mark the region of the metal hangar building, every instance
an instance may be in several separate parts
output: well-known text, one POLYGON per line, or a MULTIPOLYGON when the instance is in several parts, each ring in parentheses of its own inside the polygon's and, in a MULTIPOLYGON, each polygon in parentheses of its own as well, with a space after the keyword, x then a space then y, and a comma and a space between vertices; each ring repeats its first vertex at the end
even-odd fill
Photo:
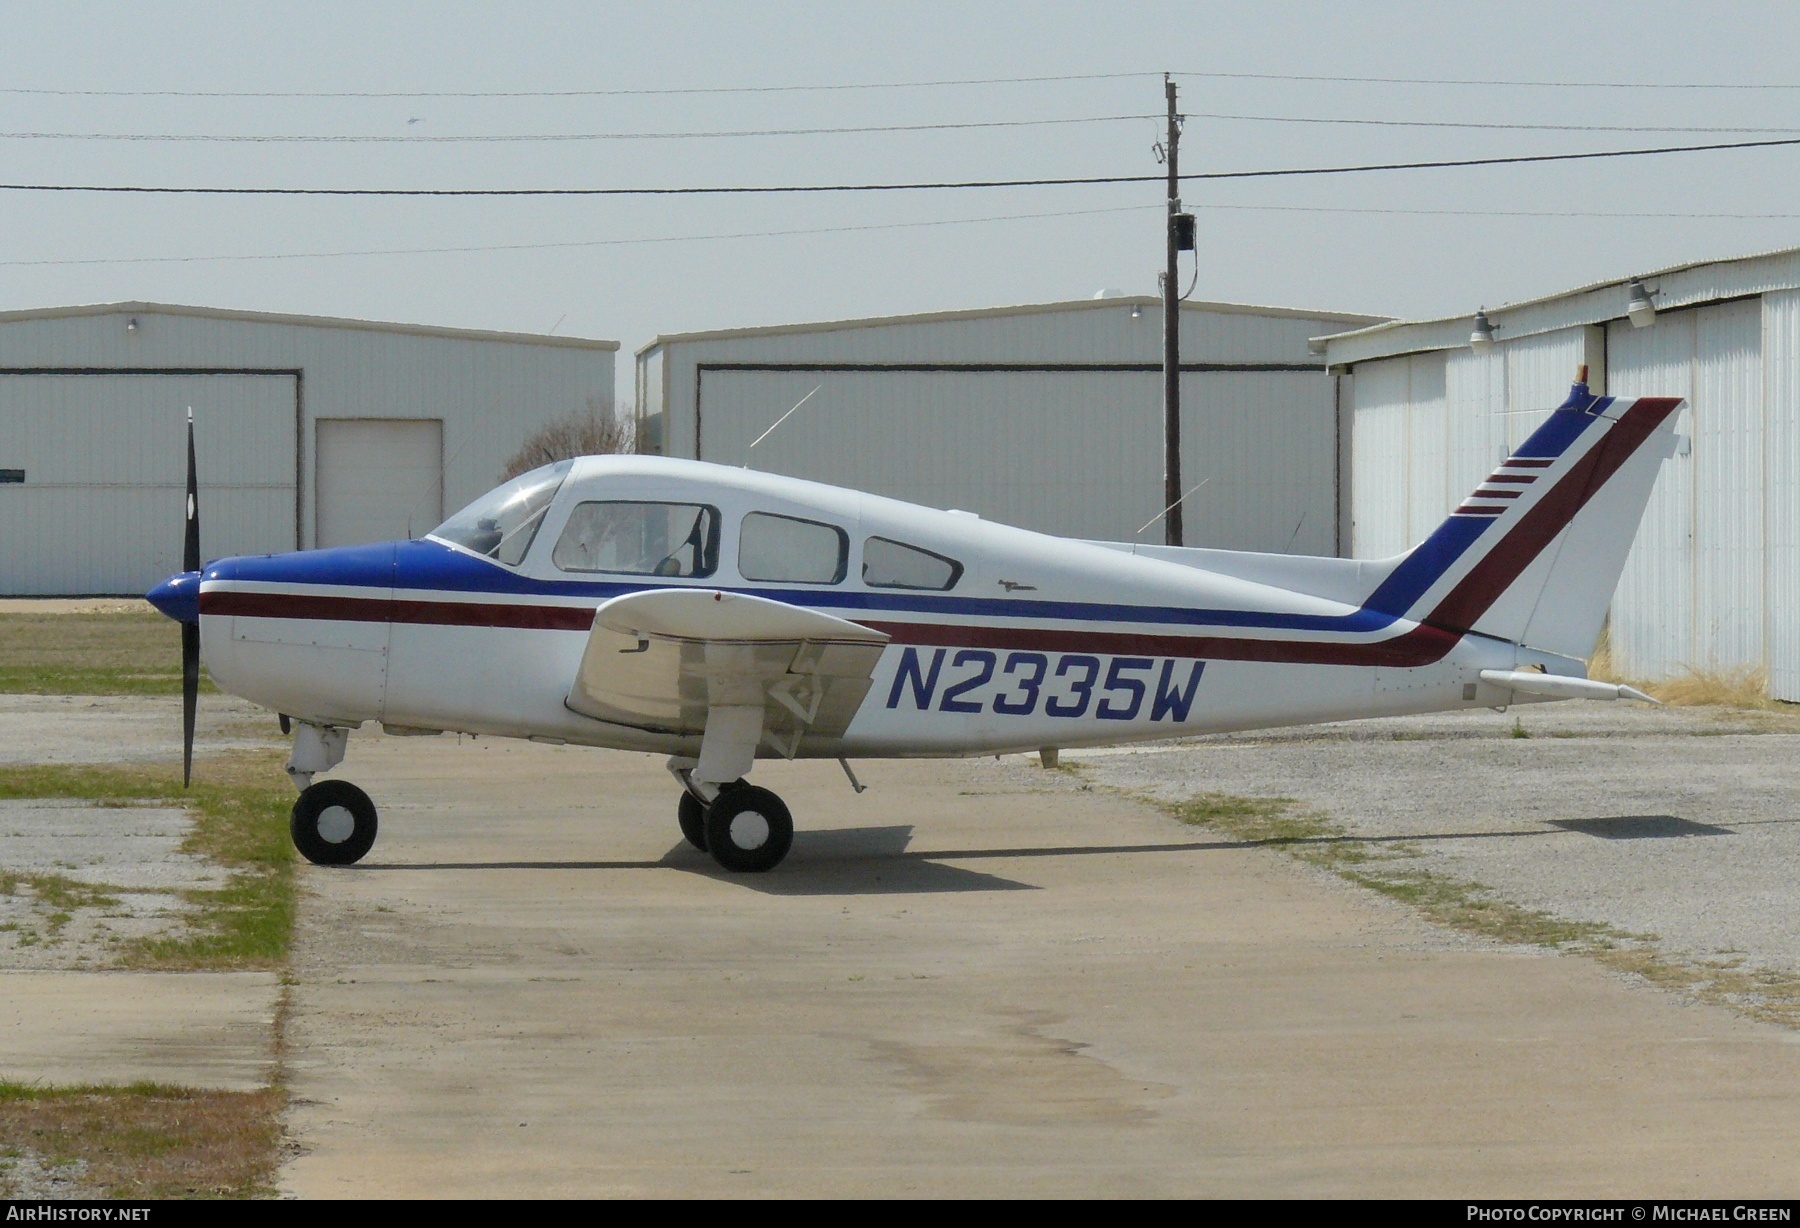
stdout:
POLYGON ((1688 670, 1761 672, 1772 698, 1800 702, 1800 248, 1749 257, 1681 265, 1459 317, 1380 325, 1323 339, 1329 369, 1340 377, 1347 439, 1346 553, 1358 558, 1392 555, 1419 541, 1564 399, 1578 365, 1587 364, 1592 390, 1619 396, 1672 395, 1690 399, 1677 429, 1682 441, 1660 475, 1610 610, 1610 643, 1616 667, 1631 677, 1667 678, 1688 670))
MULTIPOLYGON (((1162 505, 1161 299, 1112 296, 1070 302, 660 336, 636 353, 636 419, 640 448, 847 486, 1052 533, 1092 539, 1161 542, 1162 505)), ((1186 500, 1187 545, 1329 555, 1337 553, 1338 426, 1334 383, 1308 339, 1377 322, 1381 317, 1190 301, 1181 310, 1183 471, 1186 485, 1200 487, 1186 500)))
POLYGON ((195 411, 203 548, 208 558, 417 536, 500 480, 505 462, 532 431, 546 422, 591 408, 611 413, 616 342, 136 303, 0 312, 0 595, 136 594, 180 568, 187 409, 195 411))

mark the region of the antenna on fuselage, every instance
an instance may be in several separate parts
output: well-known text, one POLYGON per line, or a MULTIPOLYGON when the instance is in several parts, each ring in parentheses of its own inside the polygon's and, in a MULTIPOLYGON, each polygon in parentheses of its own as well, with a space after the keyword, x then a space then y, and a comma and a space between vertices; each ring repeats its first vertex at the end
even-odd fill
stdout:
POLYGON ((1208 475, 1168 507, 1160 511, 1143 525, 1134 536, 1134 540, 1155 523, 1163 518, 1172 510, 1210 481, 1212 475, 1208 475))
POLYGON ((750 444, 747 450, 746 460, 743 467, 747 468, 749 461, 748 452, 762 442, 784 422, 822 388, 822 384, 817 386, 803 397, 791 408, 779 418, 750 444))

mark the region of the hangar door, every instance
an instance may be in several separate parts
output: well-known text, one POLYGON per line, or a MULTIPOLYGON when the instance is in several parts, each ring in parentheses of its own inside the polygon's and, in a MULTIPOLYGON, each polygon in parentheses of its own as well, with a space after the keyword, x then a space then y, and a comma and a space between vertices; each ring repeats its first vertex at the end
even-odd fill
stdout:
POLYGON ((0 372, 0 525, 0 595, 140 594, 181 567, 187 408, 194 409, 201 499, 202 550, 205 558, 293 549, 296 523, 296 377, 291 374, 34 373, 0 372))
POLYGON ((329 547, 421 537, 442 522, 443 423, 434 419, 318 419, 317 423, 315 545, 329 547))
MULTIPOLYGON (((1163 507, 1161 373, 1148 365, 1141 369, 962 370, 730 369, 704 371, 701 459, 842 485, 940 508, 957 508, 1043 532, 1093 539, 1161 541, 1160 523, 1139 532, 1163 507), (752 450, 751 443, 815 388, 817 392, 752 450)), ((1199 486, 1184 504, 1188 545, 1326 556, 1335 552, 1336 421, 1334 384, 1320 369, 1183 370, 1182 467, 1186 486, 1199 486)))

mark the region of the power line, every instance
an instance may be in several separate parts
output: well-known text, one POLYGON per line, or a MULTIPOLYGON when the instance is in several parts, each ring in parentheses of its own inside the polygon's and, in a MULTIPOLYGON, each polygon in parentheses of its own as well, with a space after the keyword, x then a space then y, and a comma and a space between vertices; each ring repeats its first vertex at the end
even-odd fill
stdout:
MULTIPOLYGON (((303 197, 478 198, 557 198, 866 193, 1041 187, 1089 186, 1162 182, 1161 174, 847 184, 568 188, 469 188, 447 189, 239 187, 0 183, 0 191, 59 193, 303 197)), ((1532 164, 1654 156, 1688 153, 1800 146, 1800 137, 1767 140, 1668 146, 1620 150, 1364 164, 1357 165, 1191 173, 1180 176, 1182 181, 1219 181, 1532 164)))
MULTIPOLYGON (((1126 72, 895 81, 775 85, 548 90, 339 91, 282 91, 78 89, 31 87, 0 87, 0 95, 26 96, 127 98, 386 100, 421 99, 537 99, 815 93, 918 89, 1160 78, 1161 72, 1143 70, 1126 72)), ((1555 80, 1373 76, 1206 71, 1179 71, 1178 78, 1316 83, 1556 89, 1573 90, 1782 91, 1800 90, 1800 83, 1758 82, 1706 82, 1555 80)))
MULTIPOLYGON (((642 246, 913 229, 1155 211, 1163 212, 1163 204, 1151 204, 889 223, 591 240, 271 253, 138 257, 62 258, 25 260, 0 260, 0 267, 40 267, 255 262, 413 255, 472 254, 642 246)), ((1595 211, 1463 210, 1341 206, 1294 206, 1187 202, 1187 207, 1197 211, 1227 211, 1261 213, 1288 213, 1573 220, 1800 220, 1800 212, 1770 212, 1659 211, 1651 212, 1595 211)))
POLYGON ((269 261, 399 255, 460 254, 636 246, 909 229, 1089 216, 1161 209, 1156 205, 1132 205, 1100 208, 902 222, 708 234, 507 244, 188 256, 14 260, 0 261, 0 267, 25 267, 269 261))
MULTIPOLYGON (((48 140, 134 142, 285 144, 449 144, 590 142, 712 139, 867 134, 1084 125, 1161 119, 1157 114, 1139 114, 994 121, 758 129, 522 134, 367 134, 337 135, 47 132, 35 131, 0 132, 0 140, 48 140)), ((1796 127, 1543 124, 1262 115, 1234 113, 1188 112, 1184 118, 1219 121, 1428 129, 1618 133, 1737 134, 1800 134, 1796 127)))
POLYGON ((1583 80, 1522 80, 1283 74, 1209 71, 1205 72, 1175 72, 1173 76, 1209 79, 1325 83, 1571 89, 1626 90, 1729 91, 1783 91, 1800 90, 1800 84, 1727 82, 1664 82, 1652 81, 1618 82, 1583 80))
POLYGON ((1649 211, 1634 212, 1553 210, 1549 211, 1476 209, 1472 210, 1337 206, 1296 206, 1241 204, 1208 204, 1189 201, 1185 207, 1198 211, 1228 211, 1448 217, 1640 220, 1800 220, 1800 213, 1784 212, 1649 211))
POLYGON ((1406 128, 1506 131, 1545 131, 1633 133, 1728 134, 1776 134, 1800 132, 1800 127, 1755 127, 1549 124, 1377 119, 1362 118, 1279 116, 1227 113, 1190 112, 1184 118, 1307 125, 1334 125, 1406 128))
POLYGON ((632 141, 864 134, 1101 124, 1161 118, 1153 113, 1103 116, 891 125, 722 130, 478 135, 436 135, 420 134, 356 135, 204 134, 146 133, 0 132, 0 140, 73 140, 77 141, 290 144, 434 144, 632 141))
POLYGON ((875 82, 782 85, 512 91, 231 91, 67 89, 10 87, 0 89, 2 95, 73 97, 152 97, 238 99, 268 98, 275 99, 544 99, 602 97, 712 95, 832 92, 1050 83, 1160 77, 1161 72, 1141 71, 1133 72, 875 82))

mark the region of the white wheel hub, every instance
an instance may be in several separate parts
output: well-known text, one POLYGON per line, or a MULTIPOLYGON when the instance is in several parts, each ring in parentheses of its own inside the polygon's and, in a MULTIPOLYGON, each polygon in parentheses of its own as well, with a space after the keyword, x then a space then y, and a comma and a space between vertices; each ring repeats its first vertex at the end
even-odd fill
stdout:
POLYGON ((736 848, 747 851, 758 849, 768 842, 771 832, 771 825, 766 817, 756 811, 744 811, 732 817, 729 828, 730 839, 736 848))
POLYGON ((321 811, 316 822, 317 831, 320 838, 328 844, 340 844, 347 840, 354 834, 356 823, 354 815, 346 807, 339 805, 331 805, 321 811))

